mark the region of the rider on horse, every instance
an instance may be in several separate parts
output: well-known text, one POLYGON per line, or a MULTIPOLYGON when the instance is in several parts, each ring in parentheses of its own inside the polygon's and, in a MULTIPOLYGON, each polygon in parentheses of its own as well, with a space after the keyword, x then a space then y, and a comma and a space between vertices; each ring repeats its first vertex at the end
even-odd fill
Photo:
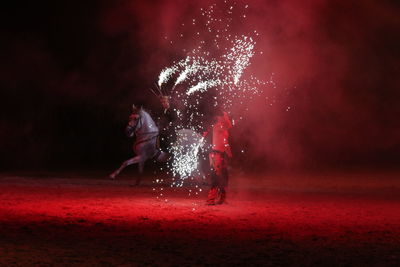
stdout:
MULTIPOLYGON (((133 145, 133 149, 136 155, 136 156, 123 162, 121 166, 109 176, 111 179, 115 179, 118 174, 126 167, 132 164, 139 163, 139 173, 142 174, 144 168, 144 164, 146 160, 154 158, 158 161, 163 162, 168 159, 168 154, 162 151, 157 148, 157 139, 159 132, 159 130, 155 123, 149 114, 144 110, 133 105, 132 112, 129 117, 129 121, 125 131, 128 137, 135 137, 135 141, 133 145)), ((140 183, 140 175, 136 179, 136 184, 140 183)))

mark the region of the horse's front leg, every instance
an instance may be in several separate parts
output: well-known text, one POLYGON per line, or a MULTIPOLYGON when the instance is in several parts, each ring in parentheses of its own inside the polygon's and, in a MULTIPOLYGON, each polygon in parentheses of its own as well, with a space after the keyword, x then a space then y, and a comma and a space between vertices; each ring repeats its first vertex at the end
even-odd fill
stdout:
POLYGON ((136 180, 135 185, 139 185, 141 181, 143 174, 144 169, 145 159, 142 159, 138 162, 139 166, 139 172, 136 178, 136 180))
POLYGON ((123 162, 121 166, 109 176, 111 179, 115 179, 118 174, 126 167, 133 164, 140 163, 142 160, 140 156, 136 156, 123 162))

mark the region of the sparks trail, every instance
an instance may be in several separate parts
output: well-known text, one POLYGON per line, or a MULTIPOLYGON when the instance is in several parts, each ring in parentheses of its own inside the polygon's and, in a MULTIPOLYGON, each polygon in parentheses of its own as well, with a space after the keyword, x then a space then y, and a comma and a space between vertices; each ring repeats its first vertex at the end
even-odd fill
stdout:
POLYGON ((231 43, 231 47, 228 52, 217 59, 213 58, 209 59, 204 56, 198 55, 189 55, 184 59, 162 70, 159 76, 158 84, 161 88, 173 80, 173 85, 170 90, 170 94, 178 101, 182 103, 186 107, 191 107, 192 114, 198 112, 198 105, 192 104, 200 101, 202 96, 201 94, 214 93, 216 97, 213 105, 221 105, 228 111, 233 104, 235 99, 240 99, 247 98, 248 93, 255 95, 260 94, 259 86, 268 84, 271 81, 262 81, 250 75, 250 79, 243 79, 243 75, 246 69, 250 65, 250 61, 254 54, 254 48, 256 43, 253 37, 244 36, 234 38, 231 43), (174 90, 182 83, 184 90, 178 91, 174 90))

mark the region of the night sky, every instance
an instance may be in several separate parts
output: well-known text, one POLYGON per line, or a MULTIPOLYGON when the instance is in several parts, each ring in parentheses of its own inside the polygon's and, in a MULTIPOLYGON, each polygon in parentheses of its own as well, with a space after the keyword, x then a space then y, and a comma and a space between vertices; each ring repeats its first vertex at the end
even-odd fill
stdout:
MULTIPOLYGON (((94 1, 59 1, 11 2, 1 9, 1 27, 0 116, 0 168, 7 170, 63 168, 112 168, 131 155, 131 141, 124 136, 124 130, 132 103, 140 104, 155 113, 160 108, 157 100, 147 89, 154 84, 161 69, 184 57, 183 48, 190 47, 191 39, 175 38, 172 46, 165 37, 174 38, 184 30, 179 26, 195 17, 200 8, 219 1, 152 1, 148 0, 94 1)), ((232 133, 237 162, 247 166, 257 164, 267 168, 354 167, 392 167, 400 164, 400 63, 400 4, 396 1, 324 1, 320 0, 296 1, 250 1, 246 23, 236 25, 235 30, 239 32, 254 28, 261 33, 256 47, 264 54, 257 54, 248 71, 259 77, 268 77, 274 72, 277 88, 263 94, 276 101, 271 105, 263 96, 248 103, 249 110, 241 115, 246 118, 236 125, 232 133)), ((239 6, 246 1, 237 1, 239 6)))

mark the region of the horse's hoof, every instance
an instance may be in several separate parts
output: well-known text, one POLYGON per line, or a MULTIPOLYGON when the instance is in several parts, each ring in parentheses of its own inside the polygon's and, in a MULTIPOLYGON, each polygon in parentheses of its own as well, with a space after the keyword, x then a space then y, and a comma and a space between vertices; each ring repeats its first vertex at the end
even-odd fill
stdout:
POLYGON ((109 178, 112 180, 115 180, 116 176, 114 173, 110 175, 109 174, 109 178))

